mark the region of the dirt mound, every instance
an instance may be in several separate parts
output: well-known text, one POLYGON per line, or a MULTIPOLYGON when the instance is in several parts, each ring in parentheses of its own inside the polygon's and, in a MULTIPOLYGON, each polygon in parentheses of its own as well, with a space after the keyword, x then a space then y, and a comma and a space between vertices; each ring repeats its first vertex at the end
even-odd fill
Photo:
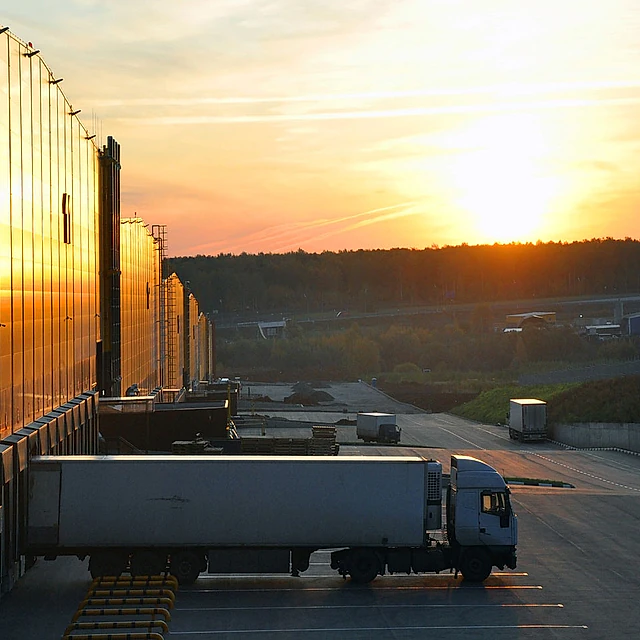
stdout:
POLYGON ((298 404, 307 406, 320 404, 322 402, 326 402, 334 400, 332 395, 324 391, 318 391, 311 389, 311 392, 296 392, 289 396, 284 398, 284 403, 291 404, 298 404))
POLYGON ((313 393, 315 389, 310 383, 304 382, 297 382, 296 384, 292 385, 292 389, 294 393, 309 395, 313 393))
POLYGON ((248 398, 253 402, 263 402, 267 403, 274 402, 273 399, 266 395, 253 395, 248 398))
POLYGON ((330 388, 330 384, 324 382, 314 381, 310 382, 306 381, 299 381, 292 386, 292 390, 295 392, 300 392, 309 393, 313 391, 313 390, 330 388))

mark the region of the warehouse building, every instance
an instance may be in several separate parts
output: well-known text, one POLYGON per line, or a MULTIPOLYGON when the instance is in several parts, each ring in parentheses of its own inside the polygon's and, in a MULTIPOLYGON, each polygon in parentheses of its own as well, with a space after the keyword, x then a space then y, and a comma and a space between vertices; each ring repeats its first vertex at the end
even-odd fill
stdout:
POLYGON ((0 156, 0 594, 10 590, 29 565, 21 550, 20 523, 26 518, 28 461, 32 455, 98 452, 99 404, 105 399, 132 395, 162 400, 162 390, 167 387, 188 388, 212 376, 212 323, 199 312, 198 303, 175 275, 164 277, 163 264, 167 251, 166 228, 157 224, 151 228, 140 218, 120 219, 120 146, 111 138, 99 149, 94 134, 84 126, 63 91, 61 79, 47 66, 39 52, 6 29, 0 29, 0 143, 5 151, 0 156))

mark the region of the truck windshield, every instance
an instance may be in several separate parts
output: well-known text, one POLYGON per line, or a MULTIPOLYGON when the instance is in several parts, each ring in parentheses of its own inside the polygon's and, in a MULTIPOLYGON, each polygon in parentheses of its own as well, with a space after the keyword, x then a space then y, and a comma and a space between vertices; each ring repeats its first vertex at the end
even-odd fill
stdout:
POLYGON ((509 507, 508 498, 505 491, 482 492, 482 512, 484 513, 496 515, 500 516, 508 513, 509 507))

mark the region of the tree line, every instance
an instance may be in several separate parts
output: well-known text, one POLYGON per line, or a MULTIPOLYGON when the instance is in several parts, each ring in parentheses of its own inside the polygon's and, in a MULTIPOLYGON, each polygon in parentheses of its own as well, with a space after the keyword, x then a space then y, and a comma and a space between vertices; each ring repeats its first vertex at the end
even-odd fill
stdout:
POLYGON ((205 313, 259 314, 264 313, 314 313, 342 310, 369 312, 389 307, 485 302, 504 300, 634 293, 640 291, 640 242, 630 238, 623 239, 603 238, 578 242, 518 243, 470 246, 466 245, 437 247, 422 250, 410 249, 368 250, 310 253, 301 250, 282 254, 271 253, 183 257, 170 258, 169 265, 196 295, 205 313))
POLYGON ((218 340, 216 356, 219 370, 228 375, 250 378, 289 380, 346 379, 367 378, 385 373, 387 380, 425 382, 434 376, 440 379, 452 373, 475 374, 488 378, 506 372, 508 377, 517 377, 517 372, 541 366, 557 365, 561 368, 571 363, 606 362, 638 358, 638 342, 632 339, 595 343, 580 338, 571 327, 528 328, 519 334, 495 332, 471 324, 461 325, 454 321, 438 330, 395 325, 363 327, 354 322, 347 328, 329 332, 310 330, 294 324, 290 327, 286 338, 267 340, 235 336, 218 340))

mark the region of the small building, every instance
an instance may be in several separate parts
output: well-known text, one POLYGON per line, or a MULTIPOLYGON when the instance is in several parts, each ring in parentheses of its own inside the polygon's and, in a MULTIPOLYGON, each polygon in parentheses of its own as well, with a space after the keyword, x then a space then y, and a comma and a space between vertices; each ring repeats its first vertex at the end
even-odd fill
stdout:
POLYGON ((624 321, 624 327, 626 331, 627 335, 634 336, 640 335, 640 313, 636 313, 625 316, 624 321))
POLYGON ((286 319, 281 321, 258 322, 258 329, 260 337, 265 339, 281 337, 284 335, 286 328, 286 319))
POLYGON ((618 338, 622 336, 622 328, 620 324, 614 323, 608 323, 604 324, 586 325, 584 328, 584 335, 590 338, 600 340, 606 340, 618 338))
POLYGON ((515 314, 510 314, 506 316, 506 328, 517 328, 538 327, 556 324, 556 312, 550 312, 531 312, 515 314))

